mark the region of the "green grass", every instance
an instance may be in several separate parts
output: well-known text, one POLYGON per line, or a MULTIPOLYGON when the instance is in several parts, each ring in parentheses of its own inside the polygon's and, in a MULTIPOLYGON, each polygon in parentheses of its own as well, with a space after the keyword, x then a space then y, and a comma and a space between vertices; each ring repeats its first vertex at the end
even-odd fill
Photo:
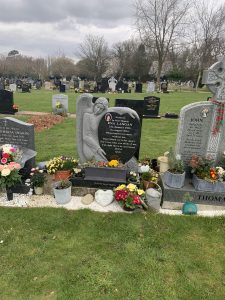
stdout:
POLYGON ((87 210, 77 211, 68 211, 61 209, 20 209, 0 208, 1 227, 0 232, 0 239, 4 241, 0 246, 1 257, 0 288, 1 299, 130 299, 224 299, 225 291, 225 218, 174 217, 161 215, 147 214, 119 214, 91 212, 87 210))
MULTIPOLYGON (((35 134, 35 141, 37 153, 37 161, 44 161, 49 159, 54 156, 63 154, 77 157, 75 131, 75 119, 66 119, 63 123, 55 126, 54 128, 35 134)), ((147 156, 152 157, 157 157, 161 155, 171 147, 175 145, 178 120, 159 119, 161 120, 147 119, 143 121, 140 154, 140 158, 147 156)), ((153 94, 161 98, 160 111, 161 116, 167 112, 172 112, 179 113, 182 107, 193 102, 204 101, 212 94, 205 92, 174 92, 167 94, 153 94)), ((39 90, 29 93, 15 93, 15 103, 19 104, 20 110, 31 111, 42 111, 51 112, 51 101, 52 95, 58 92, 39 90)), ((110 106, 113 106, 116 98, 141 99, 150 94, 143 93, 141 94, 131 93, 133 94, 94 94, 97 96, 104 96, 110 98, 110 106)), ((79 95, 70 91, 68 92, 69 102, 69 111, 74 114, 76 100, 79 95)), ((27 117, 22 117, 25 121, 27 117)))
MULTIPOLYGON (((19 110, 24 111, 30 111, 51 112, 52 108, 51 104, 53 95, 59 93, 56 91, 36 90, 32 90, 31 93, 20 93, 16 92, 14 95, 14 102, 19 106, 19 110)), ((193 92, 172 92, 168 94, 153 94, 156 96, 161 98, 160 114, 164 114, 167 112, 173 112, 178 113, 183 106, 189 104, 193 102, 201 101, 205 101, 212 93, 202 92, 195 93, 193 92)), ((109 98, 110 102, 110 106, 114 106, 116 98, 121 99, 136 99, 143 100, 150 93, 115 94, 97 94, 92 94, 99 97, 102 96, 109 98)), ((69 113, 75 113, 76 109, 76 98, 80 95, 70 91, 65 94, 68 95, 69 109, 69 113)))
MULTIPOLYGON (((6 300, 41 299, 132 299, 164 299, 169 300, 188 299, 224 299, 225 291, 225 217, 213 218, 188 217, 157 215, 152 213, 120 214, 92 212, 88 210, 74 211, 68 211, 63 209, 43 208, 21 209, 0 207, 0 225, 0 257, 0 299, 6 300)), ((42 161, 61 154, 76 155, 75 128, 75 119, 66 118, 63 123, 35 135, 36 148, 38 152, 37 161, 42 161)), ((156 157, 175 145, 178 120, 159 119, 161 120, 143 120, 141 147, 141 157, 146 156, 156 157)), ((22 110, 51 111, 51 98, 52 92, 40 91, 34 91, 30 94, 15 94, 16 101, 22 110)), ((173 93, 161 96, 161 114, 167 111, 178 112, 182 106, 195 101, 205 100, 208 94, 182 93, 173 93)), ((75 109, 75 96, 70 92, 70 109, 75 109)), ((131 97, 143 99, 144 94, 140 95, 132 94, 131 97)), ((26 121, 27 117, 23 116, 19 119, 26 121)), ((116 96, 112 95, 111 104, 116 96)))

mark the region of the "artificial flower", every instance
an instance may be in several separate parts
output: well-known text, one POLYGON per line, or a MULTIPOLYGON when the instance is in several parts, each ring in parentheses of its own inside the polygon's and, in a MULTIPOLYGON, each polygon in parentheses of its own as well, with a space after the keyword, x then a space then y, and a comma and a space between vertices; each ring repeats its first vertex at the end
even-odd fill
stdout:
POLYGON ((5 177, 9 175, 11 172, 9 168, 5 168, 1 170, 1 175, 5 177))

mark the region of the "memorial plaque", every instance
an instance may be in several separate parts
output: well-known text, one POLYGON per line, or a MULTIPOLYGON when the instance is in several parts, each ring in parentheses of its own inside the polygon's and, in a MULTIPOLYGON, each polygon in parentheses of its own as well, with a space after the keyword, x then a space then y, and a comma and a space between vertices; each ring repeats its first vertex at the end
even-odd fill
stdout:
POLYGON ((5 90, 0 90, 0 113, 3 114, 15 114, 15 110, 13 108, 14 103, 13 98, 13 92, 5 90))
POLYGON ((110 160, 114 158, 118 159, 124 163, 128 161, 132 158, 139 147, 140 143, 140 123, 138 119, 132 118, 129 114, 125 114, 121 115, 117 113, 113 112, 107 112, 102 118, 99 124, 98 131, 99 143, 101 148, 105 151, 107 160, 110 160))
MULTIPOLYGON (((35 150, 34 137, 34 125, 9 117, 4 118, 0 119, 0 145, 7 144, 11 144, 20 146, 25 147, 29 149, 35 150)), ((35 166, 35 159, 33 158, 26 162, 26 167, 31 168, 35 166)))
POLYGON ((146 118, 160 118, 159 114, 160 98, 152 96, 149 96, 144 98, 144 106, 143 117, 146 118))

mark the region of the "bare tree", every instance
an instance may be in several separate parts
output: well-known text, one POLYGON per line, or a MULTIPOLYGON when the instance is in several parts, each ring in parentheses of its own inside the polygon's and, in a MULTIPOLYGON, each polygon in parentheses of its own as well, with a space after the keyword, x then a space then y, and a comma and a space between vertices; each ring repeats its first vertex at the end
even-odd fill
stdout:
POLYGON ((188 10, 190 1, 186 0, 136 0, 135 5, 136 15, 135 13, 136 21, 136 27, 140 35, 143 44, 156 50, 157 57, 158 63, 157 78, 158 86, 160 83, 160 77, 163 65, 167 56, 172 41, 174 45, 176 39, 182 34, 183 26, 182 28, 184 17, 188 10))
POLYGON ((75 65, 72 59, 68 58, 64 56, 60 56, 62 57, 51 58, 51 62, 49 67, 50 71, 50 73, 54 76, 66 77, 70 77, 75 74, 75 65))
POLYGON ((106 72, 108 64, 109 57, 109 53, 108 46, 103 36, 101 36, 87 35, 84 40, 80 45, 80 52, 79 54, 86 64, 86 66, 89 70, 90 74, 94 77, 95 80, 101 79, 102 75, 106 72))
POLYGON ((128 41, 119 42, 113 45, 112 54, 112 56, 115 60, 116 68, 116 72, 119 79, 119 80, 124 76, 130 76, 132 72, 132 60, 136 47, 135 42, 132 40, 126 40, 128 41))
POLYGON ((193 20, 192 24, 194 24, 193 29, 194 34, 192 51, 193 53, 193 65, 196 65, 198 69, 198 76, 196 85, 196 89, 198 87, 201 77, 203 69, 209 67, 212 63, 216 61, 216 57, 220 54, 225 54, 225 4, 220 4, 216 1, 203 0, 196 2, 194 8, 195 8, 193 20))

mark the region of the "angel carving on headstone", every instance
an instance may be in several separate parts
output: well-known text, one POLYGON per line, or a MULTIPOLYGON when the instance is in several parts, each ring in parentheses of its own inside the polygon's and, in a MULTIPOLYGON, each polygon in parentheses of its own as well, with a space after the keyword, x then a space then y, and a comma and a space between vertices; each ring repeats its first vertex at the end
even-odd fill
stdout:
POLYGON ((77 146, 79 158, 82 164, 86 161, 94 159, 98 161, 107 161, 106 154, 104 150, 100 147, 98 135, 98 127, 103 115, 109 112, 115 112, 121 115, 127 113, 133 118, 137 118, 139 120, 137 113, 131 109, 126 107, 108 107, 108 100, 103 97, 99 97, 94 104, 93 101, 93 96, 90 94, 83 94, 77 99, 76 110, 76 114, 77 126, 76 130, 77 138, 77 146))

